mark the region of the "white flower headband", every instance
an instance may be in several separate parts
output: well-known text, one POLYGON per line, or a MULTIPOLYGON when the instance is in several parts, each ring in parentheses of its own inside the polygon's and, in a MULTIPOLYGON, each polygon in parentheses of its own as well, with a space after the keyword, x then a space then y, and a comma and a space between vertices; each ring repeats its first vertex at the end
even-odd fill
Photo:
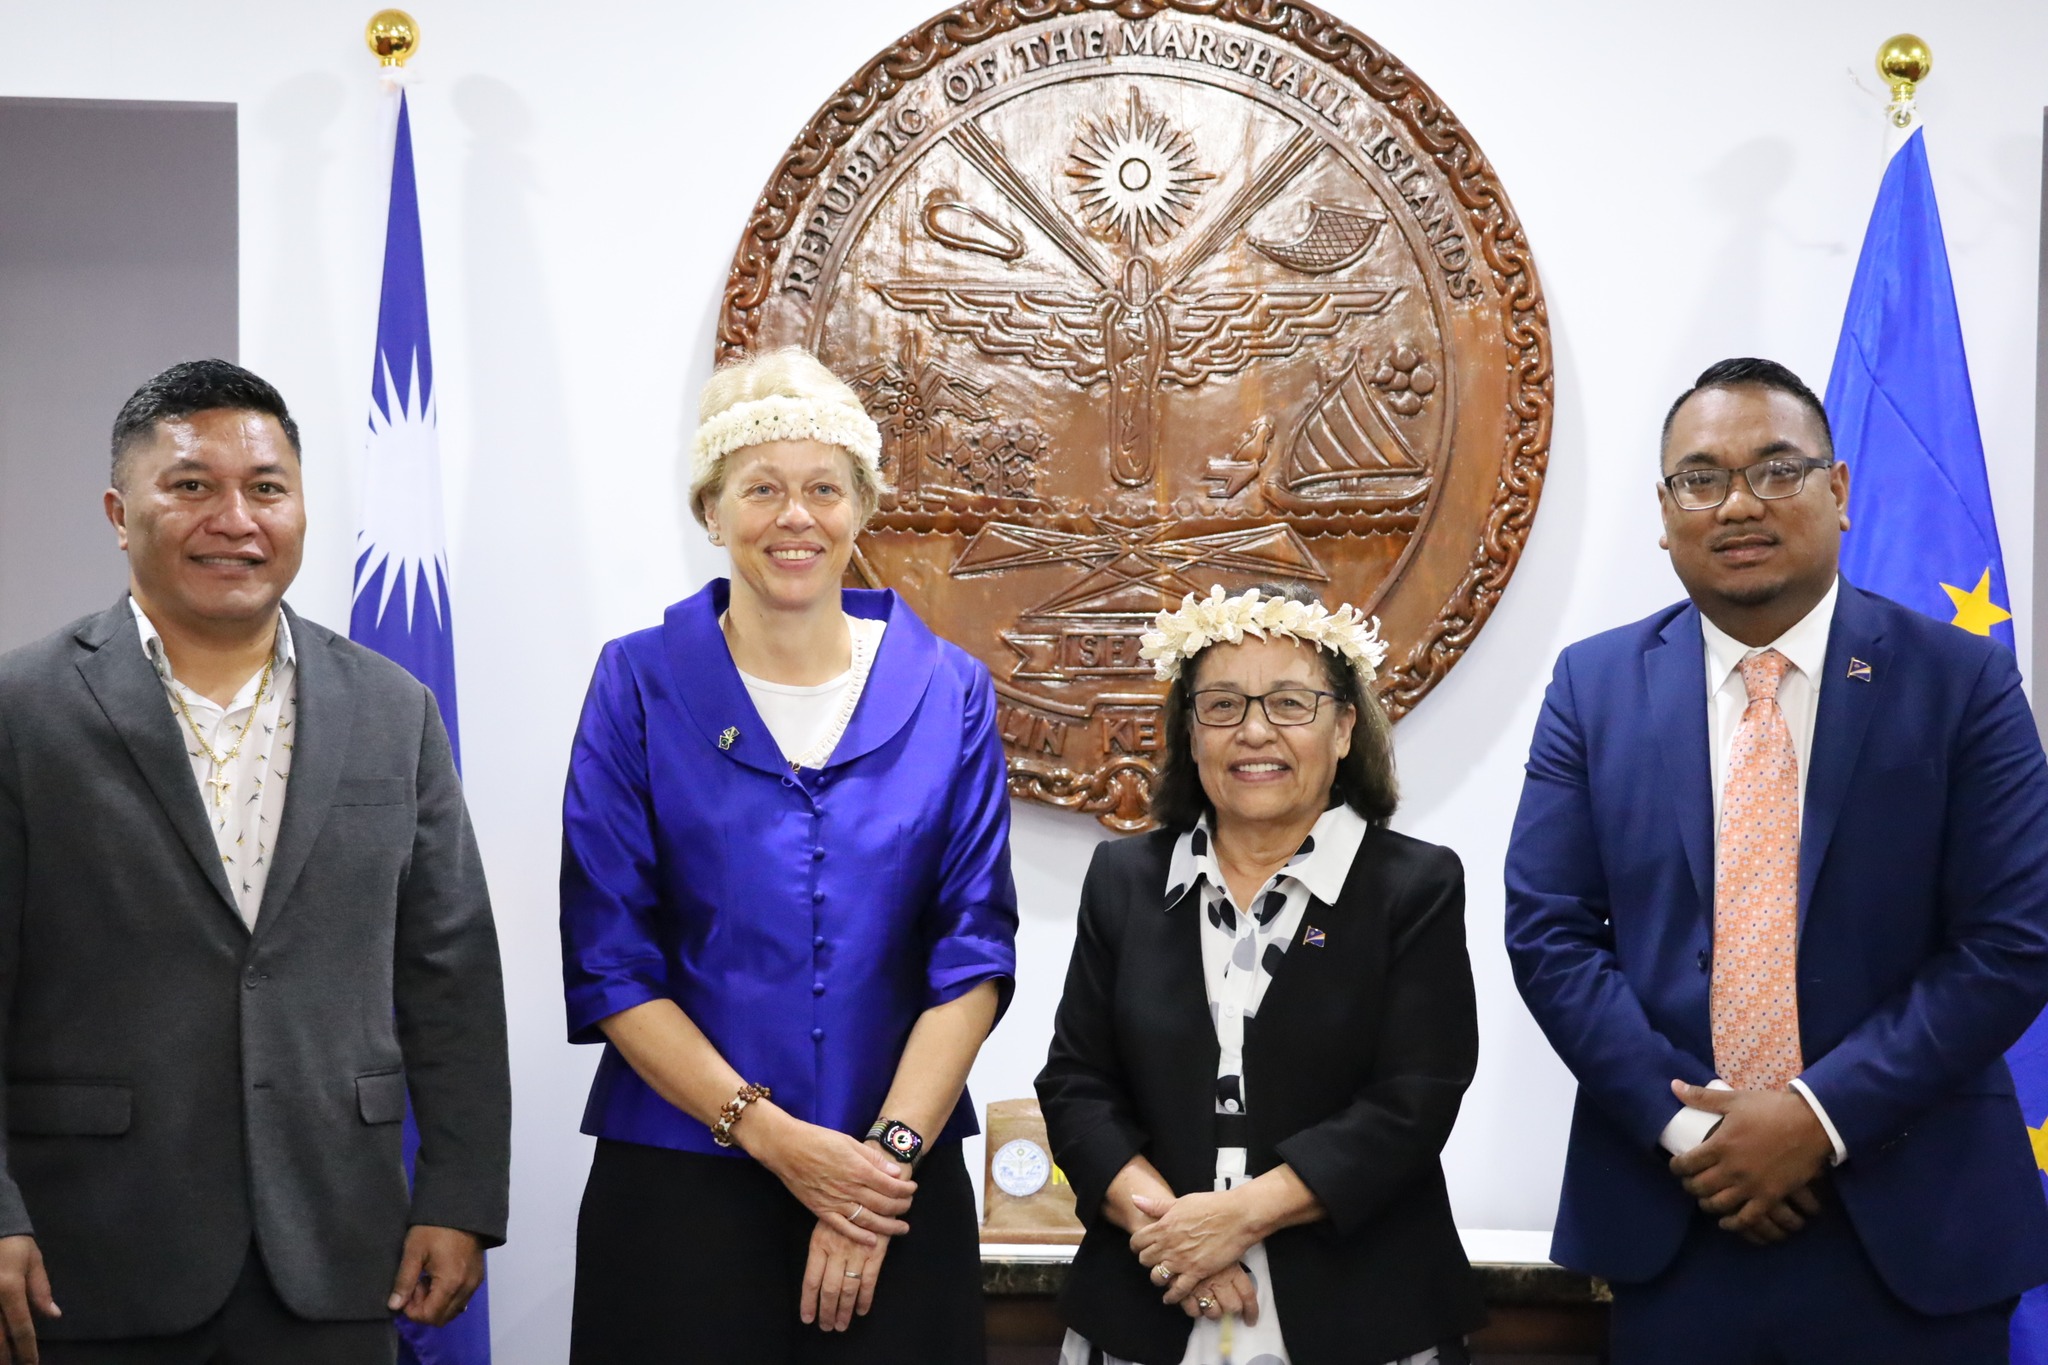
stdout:
POLYGON ((881 482, 879 459, 882 438, 874 420, 859 406, 790 395, 773 394, 735 404, 700 423, 694 438, 691 486, 693 497, 716 477, 721 460, 734 450, 775 441, 811 439, 842 448, 869 472, 878 486, 881 482))
POLYGON ((1367 619, 1356 607, 1343 603, 1334 613, 1319 602, 1307 603, 1250 589, 1235 597, 1227 597, 1222 586, 1216 584, 1204 600, 1188 594, 1178 611, 1161 611, 1154 619, 1154 629, 1141 637, 1140 657, 1154 662, 1157 679, 1170 682, 1177 678, 1185 661, 1214 643, 1239 643, 1247 633, 1264 639, 1269 634, 1285 636, 1342 655, 1353 663, 1365 683, 1373 682, 1388 650, 1379 635, 1377 618, 1367 619))

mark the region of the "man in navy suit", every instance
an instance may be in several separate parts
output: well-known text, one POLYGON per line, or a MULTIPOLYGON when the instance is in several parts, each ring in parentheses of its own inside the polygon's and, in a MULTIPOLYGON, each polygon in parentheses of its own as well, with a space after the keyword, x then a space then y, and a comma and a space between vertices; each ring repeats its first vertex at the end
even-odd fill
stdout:
POLYGON ((1666 550, 1690 600, 1568 648, 1559 659, 1536 730, 1507 861, 1507 944, 1524 1000, 1579 1084, 1552 1256, 1613 1284, 1613 1360, 1619 1364, 2004 1361, 2014 1300, 2048 1276, 2048 1208, 2003 1055, 2048 1001, 2048 769, 2010 650, 1842 582, 1836 570, 1850 487, 1818 399, 1787 369, 1766 360, 1727 360, 1708 369, 1666 417, 1659 492, 1666 550))

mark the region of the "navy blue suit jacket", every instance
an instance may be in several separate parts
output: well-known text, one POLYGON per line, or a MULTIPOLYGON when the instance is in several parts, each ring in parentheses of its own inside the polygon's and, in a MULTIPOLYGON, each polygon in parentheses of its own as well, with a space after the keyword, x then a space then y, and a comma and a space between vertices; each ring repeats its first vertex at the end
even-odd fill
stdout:
MULTIPOLYGON (((1798 995, 1805 1082, 1820 1099, 1850 1153, 1832 1176, 1842 1204, 1885 1283, 1917 1311, 1949 1314, 2002 1301, 2048 1278, 2048 1210, 2003 1055, 2048 1001, 2048 770, 2011 651, 1842 582, 1834 612, 1805 792, 1799 887, 1798 995)), ((1572 646, 1560 656, 1536 730, 1506 865, 1508 948, 1523 998, 1580 1084, 1552 1253, 1561 1264, 1627 1284, 1657 1276, 1674 1258, 1695 1207, 1670 1173, 1658 1136, 1677 1110, 1668 1082, 1706 1083, 1714 1074, 1708 1010, 1715 849, 1703 642, 1698 610, 1688 602, 1572 646)))

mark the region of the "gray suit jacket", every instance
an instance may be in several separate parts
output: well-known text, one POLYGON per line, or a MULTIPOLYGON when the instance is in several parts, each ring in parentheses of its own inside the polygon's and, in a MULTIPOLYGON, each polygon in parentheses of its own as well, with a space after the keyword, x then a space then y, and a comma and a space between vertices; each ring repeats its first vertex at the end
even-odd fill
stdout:
POLYGON ((502 1242, 507 1212, 510 1102, 502 980, 488 894, 445 731, 430 692, 396 665, 291 613, 297 659, 299 735, 271 873, 253 933, 235 908, 174 713, 144 652, 126 600, 0 659, 0 1056, 4 1061, 0 1234, 35 1233, 65 1317, 42 1328, 55 1339, 167 1334, 197 1326, 225 1303, 253 1236, 284 1302, 312 1319, 381 1318, 409 1224, 448 1225, 502 1242), (401 1121, 409 1088, 421 1137, 412 1191, 402 1170, 401 1121))

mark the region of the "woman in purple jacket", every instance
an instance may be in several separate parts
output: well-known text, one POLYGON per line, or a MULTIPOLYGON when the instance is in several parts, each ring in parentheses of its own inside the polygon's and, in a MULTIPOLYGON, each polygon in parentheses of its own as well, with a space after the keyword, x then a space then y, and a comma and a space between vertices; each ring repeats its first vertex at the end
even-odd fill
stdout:
POLYGON ((961 650, 936 638, 893 592, 841 590, 855 537, 880 500, 879 433, 853 392, 807 353, 781 350, 718 371, 703 390, 690 505, 732 561, 732 575, 668 609, 663 625, 610 642, 598 662, 573 749, 565 799, 561 926, 570 1039, 605 1044, 582 1128, 599 1139, 580 1215, 571 1361, 598 1365, 687 1360, 981 1362, 984 1348, 976 1219, 959 1140, 977 1129, 964 1078, 1011 990, 1016 919, 1003 754, 987 672, 961 650))

